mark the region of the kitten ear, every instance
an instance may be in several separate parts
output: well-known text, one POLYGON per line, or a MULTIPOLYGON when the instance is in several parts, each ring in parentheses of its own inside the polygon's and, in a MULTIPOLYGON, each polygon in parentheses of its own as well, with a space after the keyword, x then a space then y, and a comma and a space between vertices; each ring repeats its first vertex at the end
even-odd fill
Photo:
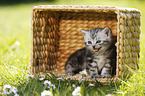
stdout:
POLYGON ((103 30, 107 35, 108 36, 112 36, 112 33, 110 28, 109 27, 105 27, 103 30))
POLYGON ((86 36, 84 35, 90 31, 88 30, 81 30, 83 35, 86 36))

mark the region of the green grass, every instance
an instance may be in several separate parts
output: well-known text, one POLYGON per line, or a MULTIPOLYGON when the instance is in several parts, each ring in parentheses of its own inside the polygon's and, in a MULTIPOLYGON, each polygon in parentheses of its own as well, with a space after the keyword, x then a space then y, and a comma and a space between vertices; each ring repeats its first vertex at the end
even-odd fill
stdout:
POLYGON ((139 70, 136 72, 134 72, 134 75, 128 79, 120 82, 122 82, 123 83, 117 85, 105 86, 99 84, 95 84, 95 88, 94 86, 88 86, 88 82, 82 82, 81 84, 77 81, 69 80, 65 80, 61 81, 55 79, 59 77, 52 77, 46 76, 45 80, 47 79, 51 81, 56 87, 56 89, 54 90, 50 90, 53 92, 54 96, 59 96, 57 95, 64 96, 70 96, 74 89, 71 84, 75 84, 77 86, 81 86, 81 93, 87 96, 93 96, 98 95, 103 96, 107 94, 110 94, 118 96, 118 95, 123 96, 123 95, 128 96, 144 96, 145 94, 145 61, 145 43, 144 45, 145 37, 144 39, 145 33, 145 22, 144 24, 145 18, 145 2, 141 1, 133 0, 128 1, 124 0, 117 0, 119 1, 111 0, 56 0, 53 2, 44 2, 34 3, 24 4, 20 4, 5 6, 0 5, 0 95, 3 91, 3 86, 6 84, 17 87, 19 91, 19 95, 24 96, 28 96, 32 95, 36 96, 40 96, 41 92, 47 89, 43 84, 44 80, 40 81, 38 77, 34 79, 28 79, 27 76, 30 72, 30 62, 31 40, 31 17, 32 7, 35 6, 44 4, 57 5, 106 5, 122 7, 132 7, 141 10, 142 14, 142 24, 141 29, 142 27, 141 39, 140 48, 141 46, 139 70), (16 43, 20 42, 20 45, 16 43))

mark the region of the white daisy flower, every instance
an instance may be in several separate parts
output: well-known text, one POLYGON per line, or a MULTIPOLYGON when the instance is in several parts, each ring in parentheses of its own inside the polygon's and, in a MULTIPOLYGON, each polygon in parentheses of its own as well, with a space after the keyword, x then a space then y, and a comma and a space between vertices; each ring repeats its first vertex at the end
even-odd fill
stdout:
POLYGON ((61 77, 59 78, 56 79, 58 80, 63 80, 61 77))
POLYGON ((51 85, 51 82, 47 80, 45 80, 44 83, 44 85, 51 85))
POLYGON ((20 46, 22 44, 18 41, 15 41, 15 45, 20 46))
POLYGON ((53 90, 55 90, 56 86, 54 84, 50 84, 47 88, 53 87, 53 90))
POLYGON ((76 87, 72 93, 73 96, 81 96, 80 92, 81 88, 82 87, 77 87, 77 89, 76 87))
POLYGON ((42 77, 38 79, 41 81, 45 79, 42 77))
POLYGON ((95 84, 91 84, 90 82, 89 86, 95 86, 95 84))
POLYGON ((27 75, 27 77, 33 79, 34 77, 34 75, 27 75))
POLYGON ((48 96, 46 95, 51 96, 53 96, 51 92, 52 91, 47 90, 49 91, 45 90, 41 93, 41 96, 48 96))
POLYGON ((16 87, 12 87, 11 90, 15 95, 18 91, 16 87))
POLYGON ((85 75, 87 76, 88 74, 85 68, 84 70, 79 72, 80 74, 85 75))
POLYGON ((4 85, 3 90, 4 90, 4 94, 11 94, 12 93, 11 86, 9 85, 4 85))
POLYGON ((72 87, 75 87, 75 84, 72 84, 72 87))

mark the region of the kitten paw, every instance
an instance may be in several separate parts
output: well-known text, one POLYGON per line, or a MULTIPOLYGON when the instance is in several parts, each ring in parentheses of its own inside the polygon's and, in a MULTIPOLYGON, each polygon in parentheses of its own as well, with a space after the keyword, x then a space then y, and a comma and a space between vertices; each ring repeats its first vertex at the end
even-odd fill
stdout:
POLYGON ((109 74, 102 74, 101 77, 106 78, 110 78, 113 77, 109 74))
POLYGON ((102 76, 98 75, 94 75, 91 77, 96 78, 100 78, 102 76))

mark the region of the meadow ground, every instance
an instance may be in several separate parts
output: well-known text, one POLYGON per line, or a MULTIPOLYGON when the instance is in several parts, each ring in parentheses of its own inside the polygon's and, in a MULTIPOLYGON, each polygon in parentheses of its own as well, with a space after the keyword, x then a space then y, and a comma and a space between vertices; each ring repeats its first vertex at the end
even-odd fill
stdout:
MULTIPOLYGON (((79 86, 81 87, 80 93, 83 95, 90 96, 98 96, 96 95, 104 96, 108 94, 118 96, 118 95, 123 96, 144 96, 145 94, 145 42, 144 44, 145 38, 144 39, 145 33, 145 22, 144 24, 145 18, 145 1, 130 0, 56 0, 49 2, 25 3, 18 4, 8 5, 5 6, 1 4, 0 7, 0 95, 5 95, 3 94, 4 90, 4 85, 9 85, 17 88, 18 90, 17 94, 21 96, 29 96, 31 95, 36 96, 40 96, 41 92, 45 90, 47 90, 51 91, 54 96, 70 96, 76 87, 79 86), (142 14, 142 27, 141 25, 142 32, 140 36, 140 50, 141 48, 140 57, 139 70, 136 72, 134 72, 133 76, 126 80, 122 81, 118 84, 114 85, 105 86, 98 84, 92 85, 92 87, 90 83, 84 81, 80 83, 79 82, 68 79, 69 80, 61 80, 61 78, 53 76, 52 77, 46 76, 45 80, 41 80, 40 77, 32 78, 28 78, 28 74, 30 74, 30 62, 31 40, 31 14, 32 10, 31 10, 33 6, 42 5, 44 4, 47 5, 106 5, 131 8, 136 8, 140 10, 141 10, 142 14), (47 80, 52 81, 47 86, 42 83, 47 80)), ((11 96, 15 94, 14 90, 10 95, 11 96)))

